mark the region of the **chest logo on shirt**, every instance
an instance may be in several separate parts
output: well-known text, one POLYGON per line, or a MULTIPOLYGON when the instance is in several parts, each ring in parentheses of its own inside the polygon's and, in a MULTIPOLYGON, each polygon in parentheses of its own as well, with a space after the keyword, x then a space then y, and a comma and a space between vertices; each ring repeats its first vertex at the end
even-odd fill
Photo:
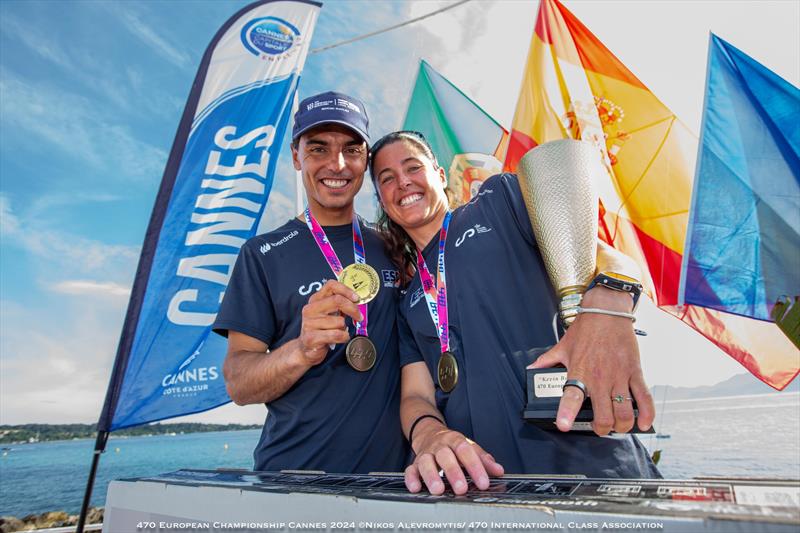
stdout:
POLYGON ((413 308, 422 298, 423 300, 424 294, 422 288, 418 288, 414 293, 413 292, 410 299, 409 308, 413 308))
POLYGON ((307 285, 301 285, 298 289, 298 293, 302 296, 307 296, 320 290, 324 284, 329 280, 324 278, 319 281, 314 281, 307 285))
POLYGON ((491 231, 491 228, 488 228, 479 224, 475 224, 474 226, 468 229, 463 233, 461 237, 456 240, 455 246, 458 248, 464 243, 466 239, 473 237, 478 234, 486 233, 491 231))
POLYGON ((299 234, 299 231, 295 230, 285 236, 281 239, 277 241, 272 243, 266 242, 259 248, 260 252, 265 255, 274 247, 280 246, 299 234))
POLYGON ((384 287, 391 288, 398 288, 400 283, 399 276, 399 272, 396 270, 387 270, 383 269, 385 270, 381 270, 381 276, 384 287))

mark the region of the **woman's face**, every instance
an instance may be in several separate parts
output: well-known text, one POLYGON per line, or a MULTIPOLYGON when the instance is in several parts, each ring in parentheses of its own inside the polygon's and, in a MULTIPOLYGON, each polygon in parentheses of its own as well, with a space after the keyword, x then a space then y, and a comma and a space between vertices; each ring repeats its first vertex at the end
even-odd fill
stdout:
POLYGON ((435 167, 433 162, 420 147, 409 141, 400 140, 382 147, 375 157, 373 168, 375 173, 375 180, 382 206, 389 218, 407 230, 420 227, 436 221, 437 217, 447 211, 447 199, 444 189, 446 182, 444 171, 441 167, 435 167))

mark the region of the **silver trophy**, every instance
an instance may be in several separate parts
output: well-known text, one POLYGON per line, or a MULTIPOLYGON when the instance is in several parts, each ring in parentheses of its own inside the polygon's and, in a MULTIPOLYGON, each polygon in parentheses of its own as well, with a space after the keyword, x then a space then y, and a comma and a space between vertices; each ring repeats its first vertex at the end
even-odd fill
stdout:
MULTIPOLYGON (((559 313, 565 328, 575 319, 584 292, 594 276, 596 267, 598 216, 599 202, 595 184, 608 177, 598 148, 588 141, 559 140, 544 144, 529 151, 521 160, 518 167, 519 181, 529 215, 546 269, 559 298, 559 313)), ((555 420, 561 398, 563 385, 567 378, 566 368, 530 369, 526 371, 528 401, 523 411, 523 419, 545 429, 556 430, 555 420)), ((584 397, 584 401, 576 417, 571 431, 591 433, 593 416, 591 398, 584 397)), ((638 417, 638 407, 633 400, 634 417, 638 417)), ((635 423, 632 432, 643 433, 635 423)), ((655 431, 651 427, 646 433, 655 431)))
POLYGON ((595 183, 606 176, 598 148, 590 142, 567 139, 545 143, 529 151, 520 161, 518 167, 519 182, 529 216, 549 278, 559 297, 559 313, 564 327, 568 327, 576 317, 582 296, 595 273, 598 224, 598 197, 595 183))

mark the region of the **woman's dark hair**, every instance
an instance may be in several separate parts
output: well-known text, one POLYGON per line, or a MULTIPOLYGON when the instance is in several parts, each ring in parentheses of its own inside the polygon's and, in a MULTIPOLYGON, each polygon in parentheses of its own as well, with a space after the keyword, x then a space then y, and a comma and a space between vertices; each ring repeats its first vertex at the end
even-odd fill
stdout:
POLYGON ((403 141, 408 142, 417 147, 433 163, 434 167, 438 167, 438 163, 431 147, 425 138, 421 133, 413 131, 397 131, 385 135, 373 144, 370 150, 369 168, 372 181, 379 203, 376 224, 378 230, 384 241, 384 245, 390 258, 400 271, 400 287, 405 287, 413 277, 416 271, 416 248, 414 242, 400 225, 392 221, 380 205, 379 187, 376 181, 376 175, 374 165, 375 159, 380 150, 393 143, 403 141))

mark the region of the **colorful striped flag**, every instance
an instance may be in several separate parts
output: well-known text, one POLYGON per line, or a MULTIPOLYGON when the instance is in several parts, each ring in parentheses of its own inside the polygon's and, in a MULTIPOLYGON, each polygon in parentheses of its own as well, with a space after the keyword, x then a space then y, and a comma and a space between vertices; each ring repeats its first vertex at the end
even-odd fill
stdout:
POLYGON ((800 90, 713 33, 710 37, 707 81, 702 131, 682 276, 682 296, 687 303, 769 321, 774 307, 781 298, 793 299, 800 296, 800 109, 800 90))
POLYGON ((512 126, 505 168, 512 171, 523 154, 536 145, 561 138, 576 138, 595 142, 609 172, 609 181, 598 184, 600 195, 600 236, 607 242, 637 260, 644 273, 643 281, 651 297, 658 306, 684 321, 733 357, 760 379, 777 389, 783 389, 800 371, 800 359, 795 348, 774 325, 692 305, 678 307, 678 289, 692 187, 692 174, 697 144, 696 139, 668 108, 609 51, 578 19, 556 0, 541 0, 521 90, 512 126))
POLYGON ((458 205, 467 201, 477 192, 484 180, 502 169, 501 160, 508 132, 460 90, 423 60, 420 64, 420 68, 408 107, 403 129, 422 132, 430 143, 441 165, 448 173, 448 195, 452 205, 458 205))

